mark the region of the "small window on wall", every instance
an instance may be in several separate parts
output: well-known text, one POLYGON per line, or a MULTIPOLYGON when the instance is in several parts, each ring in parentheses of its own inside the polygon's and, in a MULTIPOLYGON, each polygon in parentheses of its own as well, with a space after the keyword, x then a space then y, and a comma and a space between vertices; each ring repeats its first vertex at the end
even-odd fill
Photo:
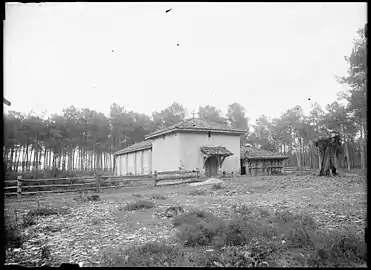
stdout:
POLYGON ((211 132, 209 130, 208 134, 208 138, 211 138, 211 132))

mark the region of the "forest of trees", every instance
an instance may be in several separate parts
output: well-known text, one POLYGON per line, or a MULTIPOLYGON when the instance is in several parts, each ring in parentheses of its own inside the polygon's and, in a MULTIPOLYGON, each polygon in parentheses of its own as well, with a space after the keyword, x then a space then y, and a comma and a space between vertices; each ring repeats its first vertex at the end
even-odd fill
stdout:
MULTIPOLYGON (((181 104, 174 102, 171 106, 150 116, 140 113, 129 111, 115 103, 110 106, 110 112, 108 116, 90 109, 79 109, 72 106, 66 108, 59 114, 55 114, 48 117, 31 113, 26 115, 15 111, 10 111, 4 115, 4 139, 3 156, 6 172, 27 172, 31 170, 94 171, 109 171, 114 167, 112 153, 136 142, 143 141, 145 135, 161 128, 171 125, 189 117, 186 110, 181 104)), ((242 144, 248 143, 255 147, 276 151, 289 156, 287 166, 309 166, 313 168, 318 168, 318 154, 314 145, 314 141, 335 131, 341 135, 343 149, 339 163, 340 168, 365 168, 364 159, 367 134, 366 117, 366 80, 367 76, 366 57, 366 40, 362 29, 360 29, 350 56, 345 58, 349 65, 347 76, 337 78, 339 83, 347 85, 349 90, 339 93, 337 100, 323 108, 315 102, 307 116, 298 105, 289 109, 276 119, 270 119, 263 115, 258 118, 255 123, 249 123, 245 108, 239 103, 230 104, 225 115, 218 108, 211 106, 200 107, 197 116, 208 120, 226 124, 248 131, 241 139, 242 144)))

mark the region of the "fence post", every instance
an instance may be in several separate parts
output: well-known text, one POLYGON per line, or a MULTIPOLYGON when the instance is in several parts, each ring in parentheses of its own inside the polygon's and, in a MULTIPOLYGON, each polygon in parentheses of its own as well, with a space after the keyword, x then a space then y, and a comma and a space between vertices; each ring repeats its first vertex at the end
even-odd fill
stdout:
POLYGON ((21 193, 22 185, 22 175, 18 176, 17 177, 17 198, 20 199, 21 197, 21 195, 22 191, 21 193))
POLYGON ((97 174, 96 175, 96 192, 100 192, 101 177, 99 173, 97 174))
POLYGON ((156 186, 157 182, 157 170, 155 170, 154 173, 154 186, 156 186))

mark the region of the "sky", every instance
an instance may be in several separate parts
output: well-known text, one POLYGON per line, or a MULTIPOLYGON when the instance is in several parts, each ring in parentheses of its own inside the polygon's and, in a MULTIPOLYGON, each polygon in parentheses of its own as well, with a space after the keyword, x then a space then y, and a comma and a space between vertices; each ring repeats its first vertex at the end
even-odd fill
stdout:
POLYGON ((32 110, 37 113, 58 113, 68 106, 93 109, 108 115, 110 106, 114 102, 130 110, 147 114, 164 109, 174 101, 183 104, 190 113, 207 104, 218 107, 225 113, 229 104, 237 102, 245 107, 248 116, 252 121, 263 114, 269 117, 278 117, 286 110, 299 104, 308 113, 312 103, 317 102, 324 107, 336 99, 336 93, 347 89, 336 81, 335 75, 346 75, 348 66, 343 57, 350 55, 357 29, 363 27, 367 21, 367 3, 188 3, 51 3, 35 4, 7 3, 4 27, 4 96, 13 103, 6 109, 27 113, 32 110))

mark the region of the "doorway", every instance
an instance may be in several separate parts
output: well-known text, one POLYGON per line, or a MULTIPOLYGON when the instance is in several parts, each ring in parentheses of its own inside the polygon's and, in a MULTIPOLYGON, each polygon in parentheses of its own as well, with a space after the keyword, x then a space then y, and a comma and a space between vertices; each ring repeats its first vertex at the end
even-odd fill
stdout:
POLYGON ((216 156, 211 156, 209 157, 208 157, 205 163, 205 168, 206 176, 209 177, 213 177, 217 176, 218 170, 218 161, 216 156))

